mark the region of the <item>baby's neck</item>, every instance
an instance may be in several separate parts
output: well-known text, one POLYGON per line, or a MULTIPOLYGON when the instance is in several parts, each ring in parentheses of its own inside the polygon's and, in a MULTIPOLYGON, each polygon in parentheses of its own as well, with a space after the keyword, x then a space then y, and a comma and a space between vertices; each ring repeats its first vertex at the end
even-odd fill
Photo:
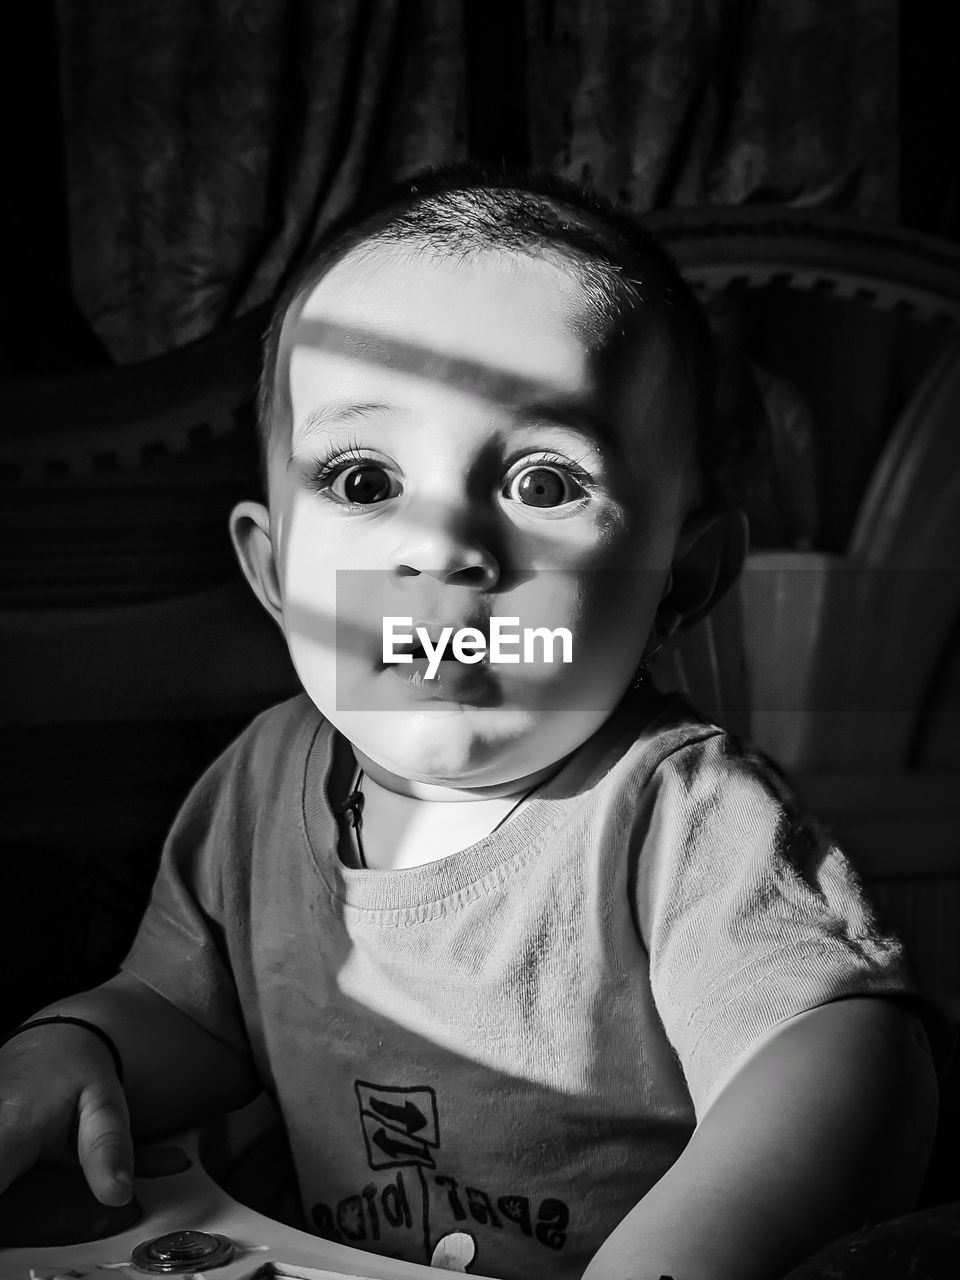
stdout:
POLYGON ((362 863, 356 836, 345 830, 341 834, 341 857, 350 865, 362 865, 371 870, 399 870, 439 860, 474 845, 514 816, 532 794, 561 769, 562 760, 537 771, 493 786, 466 788, 412 781, 392 774, 357 750, 342 741, 338 753, 340 775, 339 791, 344 796, 352 784, 345 779, 346 758, 352 758, 355 780, 357 769, 362 769, 362 863))
POLYGON ((401 794, 386 788, 365 774, 363 781, 364 802, 362 828, 363 854, 367 868, 373 870, 399 870, 435 861, 461 851, 487 836, 503 821, 512 815, 529 788, 502 796, 477 798, 461 794, 456 803, 401 794))

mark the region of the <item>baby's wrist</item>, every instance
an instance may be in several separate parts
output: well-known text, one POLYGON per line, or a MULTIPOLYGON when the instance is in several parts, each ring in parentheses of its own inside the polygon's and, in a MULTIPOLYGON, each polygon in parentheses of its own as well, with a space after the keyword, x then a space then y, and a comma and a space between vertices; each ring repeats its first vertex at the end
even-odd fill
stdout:
POLYGON ((35 1037, 44 1034, 48 1036, 66 1028, 71 1028, 83 1033, 90 1039, 94 1038, 99 1041, 109 1054, 119 1082, 123 1082, 123 1065, 121 1056, 115 1042, 101 1026, 88 1020, 70 1015, 51 1014, 31 1019, 12 1030, 0 1040, 0 1052, 13 1041, 22 1037, 35 1037))

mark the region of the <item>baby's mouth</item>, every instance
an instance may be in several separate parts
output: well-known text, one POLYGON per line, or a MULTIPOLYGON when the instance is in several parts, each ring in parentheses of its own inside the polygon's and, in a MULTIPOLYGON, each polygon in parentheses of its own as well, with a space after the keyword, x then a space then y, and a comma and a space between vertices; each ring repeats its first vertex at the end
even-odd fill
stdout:
POLYGON ((392 659, 384 656, 380 669, 390 677, 399 680, 419 699, 488 706, 496 704, 500 696, 489 658, 489 639, 485 625, 469 622, 440 624, 431 620, 404 625, 400 630, 404 639, 395 636, 391 645, 392 659), (477 654, 478 658, 470 662, 472 654, 477 654), (469 628, 467 636, 459 634, 469 628))
MULTIPOLYGON (((403 649, 398 647, 396 653, 404 653, 410 656, 415 663, 420 660, 429 661, 433 656, 420 643, 403 649)), ((454 652, 452 645, 448 644, 436 659, 442 662, 450 662, 457 663, 461 661, 454 652)), ((481 665, 488 662, 488 658, 485 652, 480 660, 469 665, 481 665)), ((471 652, 471 648, 465 647, 464 652, 471 652)), ((477 651, 483 650, 484 646, 477 646, 477 651)))
POLYGON ((478 665, 488 663, 489 638, 483 625, 471 622, 438 624, 416 622, 406 630, 412 633, 413 639, 406 641, 394 641, 392 648, 395 655, 409 657, 414 661, 429 660, 437 652, 438 646, 443 645, 438 660, 444 662, 461 662, 454 651, 453 638, 467 628, 483 637, 476 641, 466 638, 461 641, 461 651, 468 654, 483 652, 481 661, 466 665, 478 665), (428 642, 433 653, 425 647, 424 639, 428 642))

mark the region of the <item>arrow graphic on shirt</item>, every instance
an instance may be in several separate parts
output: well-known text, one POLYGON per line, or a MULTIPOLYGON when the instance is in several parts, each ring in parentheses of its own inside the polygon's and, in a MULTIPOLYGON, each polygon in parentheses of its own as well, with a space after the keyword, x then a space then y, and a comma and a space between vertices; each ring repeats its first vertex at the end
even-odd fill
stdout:
POLYGON ((424 1161, 432 1166, 433 1162, 427 1147, 421 1143, 412 1144, 401 1142, 383 1129, 379 1129, 373 1136, 373 1142, 378 1147, 392 1160, 409 1159, 417 1162, 424 1161))
POLYGON ((412 1102, 408 1101, 402 1106, 391 1104, 372 1097, 368 1105, 372 1110, 385 1120, 400 1124, 407 1133, 414 1133, 426 1125, 427 1119, 419 1109, 412 1102))

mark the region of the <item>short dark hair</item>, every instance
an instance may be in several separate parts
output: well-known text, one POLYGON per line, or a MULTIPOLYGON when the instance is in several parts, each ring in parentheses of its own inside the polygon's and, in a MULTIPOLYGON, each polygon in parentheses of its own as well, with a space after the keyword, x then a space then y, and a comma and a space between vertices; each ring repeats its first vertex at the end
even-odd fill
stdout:
POLYGON ((289 412, 289 388, 276 386, 281 333, 287 313, 307 296, 330 269, 362 244, 419 244, 451 257, 492 250, 542 255, 551 251, 573 267, 600 321, 611 331, 621 327, 638 306, 648 307, 661 320, 679 355, 687 382, 703 498, 718 488, 718 463, 723 455, 723 442, 715 438, 713 346, 708 322, 695 296, 664 249, 631 211, 607 203, 594 193, 552 175, 468 163, 427 170, 354 207, 330 226, 291 270, 280 291, 265 338, 258 411, 261 459, 265 485, 269 453, 278 417, 289 412))

